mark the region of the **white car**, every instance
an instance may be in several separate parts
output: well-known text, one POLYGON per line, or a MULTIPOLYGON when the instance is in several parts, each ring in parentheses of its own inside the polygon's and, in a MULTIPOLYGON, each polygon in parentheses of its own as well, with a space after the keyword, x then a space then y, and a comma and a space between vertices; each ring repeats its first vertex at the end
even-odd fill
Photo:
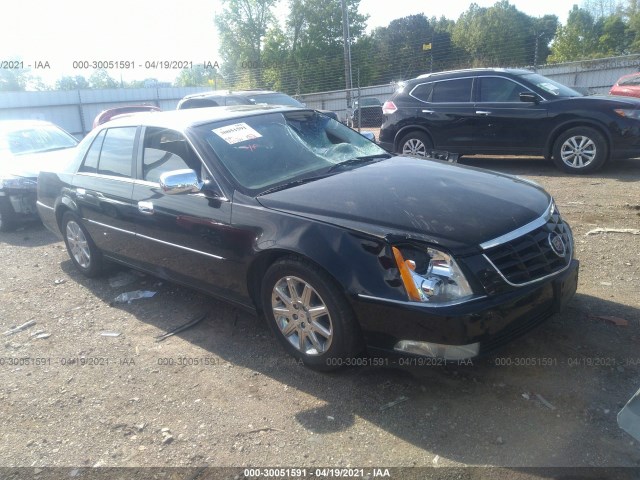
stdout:
POLYGON ((50 169, 54 162, 61 162, 70 157, 68 149, 74 149, 78 142, 72 135, 50 122, 35 120, 9 120, 0 122, 0 231, 12 231, 21 220, 37 219, 36 199, 37 177, 42 168, 50 169))

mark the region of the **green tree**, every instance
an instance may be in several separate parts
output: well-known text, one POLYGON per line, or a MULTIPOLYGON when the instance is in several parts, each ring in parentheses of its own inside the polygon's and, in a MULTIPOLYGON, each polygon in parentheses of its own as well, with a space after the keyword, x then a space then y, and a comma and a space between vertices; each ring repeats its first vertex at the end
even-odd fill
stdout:
POLYGON ((527 56, 527 64, 534 65, 545 64, 551 52, 550 45, 554 38, 560 25, 558 17, 554 15, 545 15, 543 17, 532 19, 532 41, 528 43, 527 56))
POLYGON ((606 18, 618 14, 622 6, 620 1, 616 0, 583 0, 582 4, 582 8, 590 13, 594 19, 606 18))
MULTIPOLYGON (((29 69, 0 69, 0 91, 40 91, 50 89, 43 82, 41 78, 33 75, 29 69)), ((17 62, 20 62, 20 59, 12 59, 17 62)))
POLYGON ((455 25, 455 21, 447 19, 443 16, 440 19, 432 18, 431 21, 434 31, 431 54, 433 57, 433 71, 439 71, 457 68, 462 64, 461 59, 464 55, 464 50, 453 43, 452 36, 453 29, 455 25))
POLYGON ((376 53, 375 58, 379 66, 378 73, 379 79, 383 84, 395 80, 411 78, 431 70, 431 56, 434 51, 435 42, 434 36, 435 32, 433 26, 424 14, 408 16, 391 21, 387 27, 379 27, 372 32, 372 38, 376 53), (431 50, 424 50, 423 45, 431 44, 431 50))
POLYGON ((621 8, 621 12, 626 21, 628 28, 627 32, 629 37, 630 47, 629 46, 630 53, 635 53, 640 52, 640 0, 627 0, 627 4, 621 8))
POLYGON ((196 65, 192 68, 183 69, 174 82, 176 86, 184 87, 201 86, 212 86, 221 80, 218 75, 216 67, 210 68, 209 66, 201 65, 196 65))
POLYGON ((532 55, 532 47, 535 43, 535 27, 533 18, 520 11, 507 0, 503 0, 488 8, 481 8, 476 4, 472 4, 469 9, 461 15, 453 28, 452 39, 455 45, 465 50, 470 56, 469 66, 514 66, 530 64, 533 60, 532 55))
POLYGON ((91 88, 98 89, 108 89, 115 88, 119 87, 119 83, 109 75, 107 71, 103 69, 99 69, 94 72, 89 78, 89 84, 91 88))
MULTIPOLYGON (((296 89, 295 93, 301 93, 341 89, 345 87, 343 44, 343 27, 341 3, 337 1, 315 0, 290 0, 290 11, 286 24, 286 33, 289 40, 289 55, 287 66, 293 70, 293 80, 296 89)), ((346 0, 349 22, 349 32, 351 45, 355 45, 365 31, 367 16, 359 13, 359 0, 346 0)))
POLYGON ((633 38, 629 26, 620 15, 614 14, 602 20, 602 32, 598 40, 598 52, 605 56, 621 55, 629 53, 633 38))
POLYGON ((271 26, 276 22, 272 10, 278 0, 222 0, 224 7, 223 13, 216 17, 215 22, 218 31, 220 42, 220 55, 223 61, 223 74, 235 83, 249 83, 252 88, 259 88, 263 86, 261 72, 263 45, 263 40, 271 26))
POLYGON ((263 80, 269 88, 280 91, 297 92, 295 84, 295 78, 292 73, 294 66, 289 57, 290 49, 289 50, 290 43, 284 31, 277 25, 268 31, 264 41, 263 64, 263 80))
POLYGON ((552 63, 565 62, 591 58, 598 55, 594 52, 598 52, 598 41, 600 37, 600 32, 593 16, 586 10, 574 5, 573 9, 570 11, 566 25, 559 27, 551 49, 551 54, 548 61, 552 63))
POLYGON ((86 89, 90 88, 89 80, 80 75, 74 76, 64 76, 57 80, 54 87, 58 90, 71 90, 86 89))

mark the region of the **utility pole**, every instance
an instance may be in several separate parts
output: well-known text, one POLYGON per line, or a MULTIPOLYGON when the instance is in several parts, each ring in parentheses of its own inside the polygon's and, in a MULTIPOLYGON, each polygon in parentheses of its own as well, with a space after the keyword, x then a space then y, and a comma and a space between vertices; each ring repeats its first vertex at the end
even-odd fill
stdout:
POLYGON ((351 109, 351 92, 352 86, 351 63, 351 57, 350 46, 348 13, 347 9, 346 0, 341 0, 343 28, 344 55, 345 75, 345 83, 346 93, 347 109, 351 109))
POLYGON ((544 35, 544 32, 539 33, 539 35, 537 31, 534 31, 535 39, 534 60, 534 64, 533 66, 534 72, 537 72, 537 68, 539 53, 539 42, 540 38, 544 35))

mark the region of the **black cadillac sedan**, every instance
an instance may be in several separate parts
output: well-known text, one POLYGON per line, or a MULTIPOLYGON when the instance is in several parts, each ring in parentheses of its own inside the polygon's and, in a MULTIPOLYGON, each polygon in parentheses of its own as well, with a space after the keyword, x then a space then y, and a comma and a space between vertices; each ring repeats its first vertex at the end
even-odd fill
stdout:
POLYGON ((80 144, 75 158, 63 172, 42 172, 38 181, 38 210, 46 226, 63 237, 73 263, 85 276, 99 275, 106 261, 117 262, 202 291, 265 316, 276 337, 290 353, 312 368, 328 369, 345 364, 367 349, 433 357, 456 361, 482 355, 520 335, 561 309, 576 291, 578 263, 573 257, 573 236, 548 193, 529 181, 438 161, 393 156, 339 122, 311 110, 264 105, 209 108, 135 115, 111 122, 91 132, 80 144))

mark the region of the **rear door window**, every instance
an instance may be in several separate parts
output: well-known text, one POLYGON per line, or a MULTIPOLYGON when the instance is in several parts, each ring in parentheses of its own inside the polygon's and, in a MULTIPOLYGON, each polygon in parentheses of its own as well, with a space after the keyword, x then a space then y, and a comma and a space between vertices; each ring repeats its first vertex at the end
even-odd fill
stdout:
POLYGON ((470 102, 473 80, 472 78, 465 78, 463 79, 447 80, 445 81, 435 82, 433 86, 432 99, 432 103, 455 103, 470 102))
POLYGON ((98 164, 100 153, 104 139, 105 135, 105 130, 102 130, 96 137, 88 150, 83 164, 80 169, 81 172, 93 173, 97 173, 98 169, 98 164))
POLYGON ((110 176, 131 178, 132 174, 135 141, 136 137, 137 127, 118 127, 103 130, 98 134, 89 148, 82 165, 79 170, 80 172, 101 174, 110 176))
POLYGON ((100 155, 98 167, 98 174, 122 177, 131 177, 132 170, 134 146, 137 127, 124 127, 120 128, 110 128, 106 132, 100 155))

